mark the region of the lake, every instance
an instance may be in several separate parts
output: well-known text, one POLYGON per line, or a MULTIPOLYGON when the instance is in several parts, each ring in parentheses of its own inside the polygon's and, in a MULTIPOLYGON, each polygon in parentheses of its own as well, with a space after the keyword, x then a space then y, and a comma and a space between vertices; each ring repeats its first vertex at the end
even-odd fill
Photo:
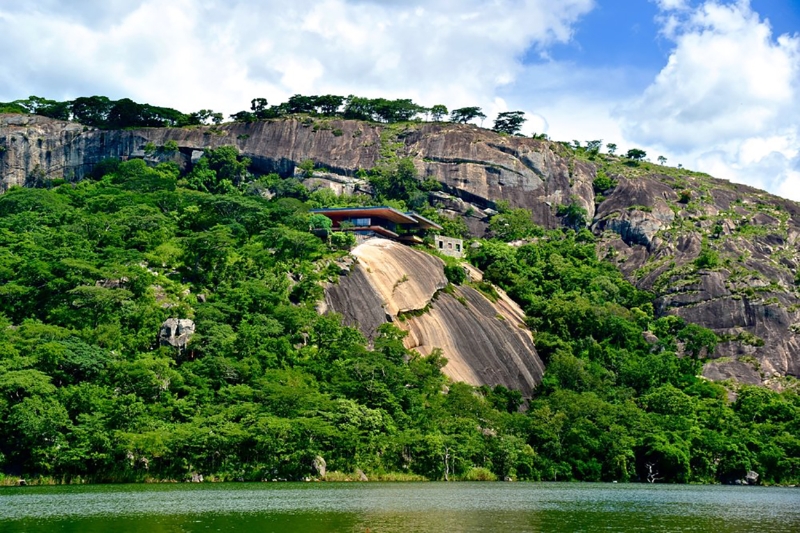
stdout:
POLYGON ((110 485, 0 488, 0 531, 20 533, 69 532, 93 533, 108 531, 151 533, 235 531, 280 532, 469 532, 608 531, 763 532, 800 532, 800 489, 734 486, 544 483, 242 483, 230 484, 110 485))

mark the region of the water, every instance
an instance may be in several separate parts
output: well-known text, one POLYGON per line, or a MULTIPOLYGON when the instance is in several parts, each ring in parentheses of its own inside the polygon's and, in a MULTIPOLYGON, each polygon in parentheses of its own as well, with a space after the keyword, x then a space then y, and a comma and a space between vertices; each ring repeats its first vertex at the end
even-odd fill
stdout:
POLYGON ((249 532, 433 532, 536 532, 540 531, 601 532, 677 531, 684 532, 800 532, 800 489, 752 487, 529 483, 340 483, 281 483, 239 484, 30 487, 0 489, 0 532, 31 533, 73 532, 92 533, 109 531, 143 533, 238 531, 249 532))

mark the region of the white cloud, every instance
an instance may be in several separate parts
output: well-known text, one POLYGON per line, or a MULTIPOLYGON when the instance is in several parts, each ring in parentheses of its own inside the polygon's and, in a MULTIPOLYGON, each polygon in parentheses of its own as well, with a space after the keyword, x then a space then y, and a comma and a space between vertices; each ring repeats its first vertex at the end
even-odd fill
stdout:
POLYGON ((526 50, 570 40, 574 22, 592 8, 593 0, 566 0, 555 3, 544 0, 419 0, 415 2, 350 0, 201 1, 196 0, 111 2, 104 8, 72 10, 72 2, 47 0, 35 8, 24 2, 15 7, 0 7, 0 45, 6 53, 0 69, 0 99, 15 99, 32 93, 57 98, 103 93, 189 110, 211 107, 229 113, 246 107, 252 97, 263 96, 276 103, 295 93, 356 93, 368 96, 409 97, 424 104, 489 105, 497 87, 515 80, 522 68, 519 59, 526 50))
POLYGON ((800 135, 800 35, 773 36, 769 22, 761 19, 745 0, 733 4, 721 4, 712 0, 690 12, 662 20, 675 44, 667 64, 641 96, 617 109, 626 139, 667 155, 673 160, 682 159, 685 165, 721 177, 761 187, 800 200, 796 168, 800 135))

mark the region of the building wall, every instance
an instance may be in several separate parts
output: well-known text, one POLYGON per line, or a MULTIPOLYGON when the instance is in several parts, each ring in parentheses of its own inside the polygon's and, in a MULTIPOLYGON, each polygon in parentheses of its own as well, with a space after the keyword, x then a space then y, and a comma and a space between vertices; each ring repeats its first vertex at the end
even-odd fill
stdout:
POLYGON ((451 257, 462 258, 464 255, 464 249, 463 240, 439 235, 434 236, 435 247, 439 252, 451 257))

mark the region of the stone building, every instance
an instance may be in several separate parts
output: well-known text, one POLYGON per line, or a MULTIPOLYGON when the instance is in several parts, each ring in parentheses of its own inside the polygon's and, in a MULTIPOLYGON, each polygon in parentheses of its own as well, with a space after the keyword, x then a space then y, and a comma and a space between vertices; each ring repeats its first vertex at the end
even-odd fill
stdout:
POLYGON ((463 247, 463 240, 439 235, 434 235, 435 249, 444 254, 445 255, 458 258, 462 258, 464 254, 463 247))

